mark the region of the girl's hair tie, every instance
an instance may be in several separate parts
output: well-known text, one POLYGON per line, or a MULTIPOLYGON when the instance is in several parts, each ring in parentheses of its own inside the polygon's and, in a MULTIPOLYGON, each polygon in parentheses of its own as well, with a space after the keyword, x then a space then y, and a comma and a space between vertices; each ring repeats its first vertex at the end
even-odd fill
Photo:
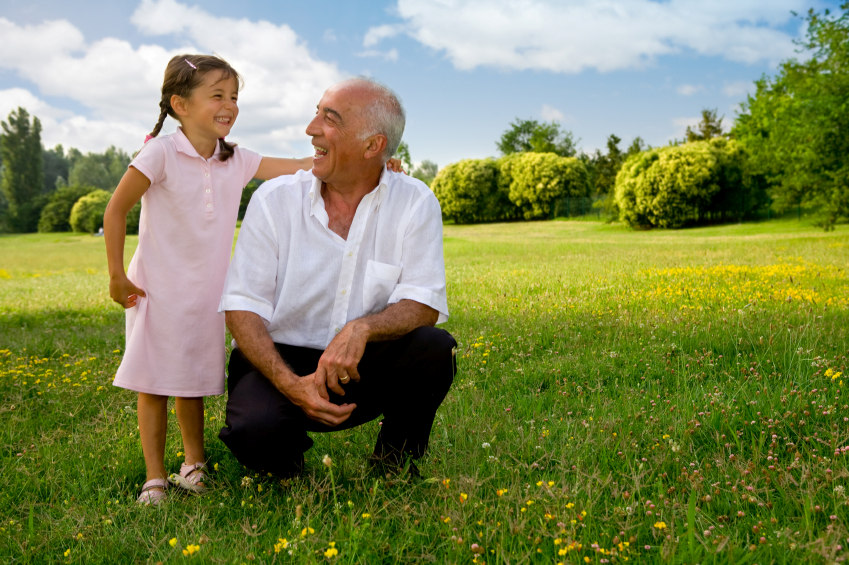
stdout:
POLYGON ((197 70, 197 66, 190 61, 186 58, 184 58, 184 60, 192 69, 197 70))
POLYGON ((155 137, 149 134, 147 135, 146 136, 144 142, 145 144, 152 139, 155 137))

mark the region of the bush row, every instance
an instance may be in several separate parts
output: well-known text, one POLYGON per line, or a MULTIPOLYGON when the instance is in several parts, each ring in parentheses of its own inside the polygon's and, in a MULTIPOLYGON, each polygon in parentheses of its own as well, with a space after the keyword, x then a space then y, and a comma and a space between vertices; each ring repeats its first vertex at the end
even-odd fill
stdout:
MULTIPOLYGON (((51 194, 39 217, 38 232, 61 232, 70 231, 86 233, 95 233, 102 227, 104 212, 111 196, 111 192, 89 186, 74 185, 61 187, 51 194)), ((139 218, 141 206, 138 202, 127 217, 127 233, 133 234, 138 233, 139 218)))
POLYGON ((528 220, 549 218, 554 204, 560 198, 570 196, 578 197, 588 196, 590 190, 586 168, 578 158, 559 156, 553 153, 536 153, 528 152, 511 154, 498 159, 468 159, 448 165, 439 171, 431 186, 440 203, 444 217, 459 223, 470 223, 504 221, 522 218, 528 220))

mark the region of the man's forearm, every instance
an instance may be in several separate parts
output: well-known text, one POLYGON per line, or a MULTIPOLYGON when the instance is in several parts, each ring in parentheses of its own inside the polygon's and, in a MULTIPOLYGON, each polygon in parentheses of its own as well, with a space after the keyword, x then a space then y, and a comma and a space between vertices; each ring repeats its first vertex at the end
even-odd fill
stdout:
POLYGON ((390 305, 381 312, 352 321, 351 324, 356 324, 367 334, 367 341, 385 341, 399 338, 419 327, 435 325, 438 318, 438 313, 435 309, 415 301, 406 299, 390 305))
POLYGON ((296 376, 286 364, 277 351, 275 345, 262 320, 257 314, 247 311, 225 311, 226 324, 243 355, 283 393, 288 380, 296 376))

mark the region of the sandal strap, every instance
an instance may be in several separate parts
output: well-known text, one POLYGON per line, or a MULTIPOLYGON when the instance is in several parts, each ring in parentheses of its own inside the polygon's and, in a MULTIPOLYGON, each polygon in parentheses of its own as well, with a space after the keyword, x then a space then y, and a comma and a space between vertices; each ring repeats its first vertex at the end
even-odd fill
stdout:
POLYGON ((163 478, 155 478, 145 482, 142 487, 141 493, 143 493, 150 490, 160 488, 158 489, 166 490, 168 486, 168 481, 163 478))
POLYGON ((206 476, 205 469, 206 471, 206 465, 202 462, 195 462, 197 463, 191 464, 182 463, 180 471, 180 475, 186 479, 190 483, 194 485, 204 480, 206 476))

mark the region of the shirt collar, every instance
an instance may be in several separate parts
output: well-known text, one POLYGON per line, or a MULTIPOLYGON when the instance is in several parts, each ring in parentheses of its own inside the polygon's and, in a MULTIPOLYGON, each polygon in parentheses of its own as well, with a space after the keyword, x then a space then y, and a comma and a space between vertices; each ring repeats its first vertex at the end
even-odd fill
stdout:
MULTIPOLYGON (((374 194, 375 204, 378 207, 387 190, 390 179, 390 173, 385 166, 376 188, 368 193, 366 197, 370 194, 374 194)), ((313 175, 313 182, 309 194, 311 214, 314 215, 317 207, 322 206, 323 202, 321 199, 321 191, 322 181, 313 175)))
MULTIPOLYGON (((197 157, 203 159, 199 154, 183 132, 182 128, 178 126, 176 131, 173 136, 176 146, 176 150, 191 157, 197 157)), ((217 159, 221 150, 220 143, 216 143, 215 149, 213 155, 209 160, 217 159)))

